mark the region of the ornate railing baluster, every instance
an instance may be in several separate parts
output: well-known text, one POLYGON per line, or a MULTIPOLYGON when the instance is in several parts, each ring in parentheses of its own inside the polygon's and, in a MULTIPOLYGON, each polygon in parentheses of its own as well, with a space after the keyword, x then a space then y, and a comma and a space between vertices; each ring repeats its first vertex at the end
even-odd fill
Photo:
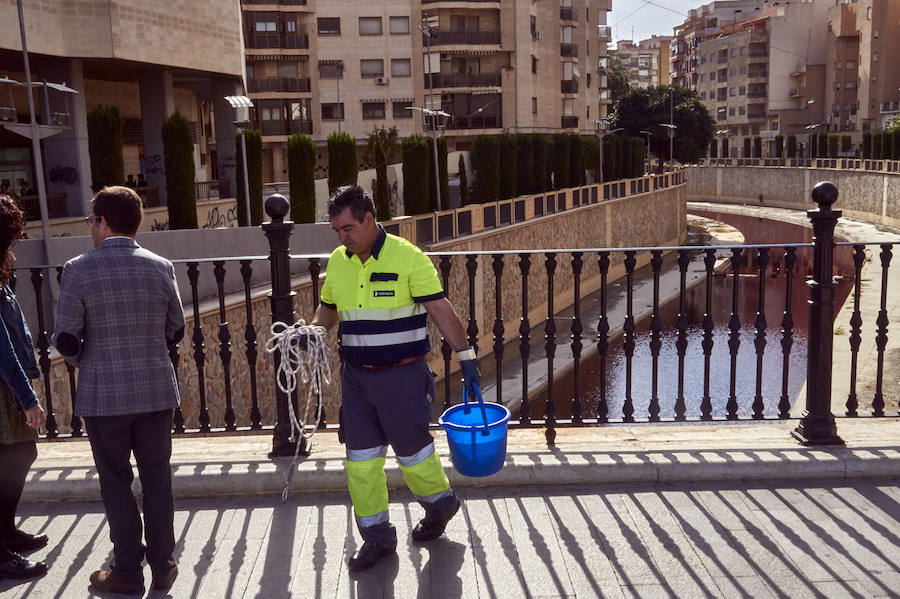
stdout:
POLYGON ((626 282, 627 293, 626 316, 623 327, 623 347, 626 360, 625 389, 625 399, 623 405, 623 421, 629 423, 634 422, 634 408, 632 394, 632 363, 635 347, 635 324, 633 310, 633 288, 634 270, 636 262, 636 251, 629 250, 625 252, 626 282))
POLYGON ((768 248, 758 248, 757 260, 758 270, 758 306, 755 323, 756 331, 754 342, 756 353, 756 391, 753 403, 753 418, 758 420, 764 418, 764 400, 762 394, 762 382, 763 358, 766 345, 766 328, 767 324, 765 316, 765 276, 769 259, 768 248))
POLYGON ((531 327, 528 315, 528 277, 530 269, 530 255, 526 253, 521 253, 519 264, 521 276, 521 297, 522 315, 520 320, 519 335, 520 342, 519 347, 522 369, 522 393, 519 420, 520 424, 530 424, 529 386, 528 381, 528 362, 531 348, 530 343, 530 337, 531 327))
MULTIPOLYGON (((64 362, 67 373, 67 377, 69 385, 70 395, 71 411, 72 415, 70 424, 72 437, 79 437, 83 436, 83 424, 81 418, 75 415, 77 396, 77 392, 75 375, 76 369, 69 362, 64 362)), ((61 281, 63 267, 56 267, 56 277, 58 285, 61 281)))
POLYGON ((245 301, 246 322, 244 335, 245 343, 245 354, 247 359, 251 400, 250 418, 252 430, 258 430, 262 429, 261 420, 261 414, 258 402, 256 371, 256 366, 258 354, 257 335, 254 324, 254 316, 251 297, 251 283, 252 269, 250 260, 241 260, 241 273, 243 282, 245 301))
POLYGON ((880 309, 876 320, 877 330, 876 339, 877 355, 876 388, 873 400, 873 416, 884 416, 883 381, 884 355, 888 338, 887 334, 889 321, 886 305, 889 267, 892 256, 892 244, 886 243, 881 245, 880 256, 882 271, 880 309))
POLYGON ((582 334, 583 328, 581 319, 580 288, 580 282, 583 265, 582 252, 572 252, 572 258, 571 262, 574 279, 574 312, 571 327, 571 345, 573 357, 573 385, 572 418, 573 422, 578 424, 582 423, 582 408, 580 398, 580 358, 582 350, 582 334))
POLYGON ((846 416, 857 416, 858 400, 856 389, 856 378, 858 362, 858 353, 861 342, 861 329, 862 321, 859 307, 861 287, 861 272, 865 259, 865 246, 857 243, 854 247, 854 279, 853 310, 850 322, 851 328, 851 334, 849 340, 851 351, 850 388, 846 405, 846 416))
POLYGON ((790 358, 793 342, 792 293, 793 268, 796 262, 796 247, 787 247, 784 258, 786 279, 785 294, 785 308, 782 321, 782 338, 781 342, 783 354, 782 394, 779 403, 779 416, 782 420, 790 417, 791 400, 788 389, 789 384, 790 358))
POLYGON ((548 299, 547 318, 545 328, 545 353, 547 360, 547 372, 548 376, 547 389, 547 397, 545 407, 545 416, 546 422, 545 437, 549 447, 554 446, 556 433, 555 428, 555 409, 553 388, 554 382, 554 360, 556 343, 555 341, 556 327, 554 315, 554 275, 557 264, 555 253, 550 252, 545 257, 545 267, 547 275, 548 288, 548 299))
POLYGON ((46 406, 46 429, 48 438, 58 438, 58 428, 54 411, 50 379, 51 363, 49 357, 49 336, 46 330, 43 299, 42 295, 44 276, 41 268, 31 268, 31 280, 34 290, 38 319, 38 333, 37 337, 38 361, 42 375, 46 406))
MULTIPOLYGON (((310 274, 312 287, 313 313, 314 313, 320 302, 319 283, 319 279, 321 271, 320 258, 310 258, 308 270, 310 274)), ((325 406, 322 399, 321 394, 317 395, 317 402, 322 403, 320 413, 320 418, 316 428, 323 429, 327 427, 327 415, 325 406)), ((319 380, 318 388, 322 389, 322 384, 319 380)))
POLYGON ((200 432, 210 432, 210 417, 207 409, 204 368, 205 363, 204 338, 200 322, 198 283, 199 271, 199 262, 188 262, 187 267, 192 296, 194 325, 192 338, 194 351, 194 359, 197 370, 198 389, 200 400, 200 409, 199 416, 200 432))
POLYGON ((214 275, 216 279, 219 304, 219 315, 218 338, 220 346, 220 355, 222 363, 226 406, 224 415, 225 425, 225 430, 231 432, 236 430, 236 419, 232 403, 231 374, 231 336, 228 323, 226 319, 224 283, 225 273, 224 261, 216 260, 214 264, 214 275))
MULTIPOLYGON (((173 432, 177 434, 181 434, 185 433, 184 418, 180 403, 179 406, 175 408, 173 416, 173 432)), ((180 362, 179 345, 178 343, 168 344, 168 352, 170 361, 176 374, 176 379, 179 371, 180 362)))
POLYGON ((475 285, 475 280, 478 264, 476 255, 468 255, 466 265, 468 281, 469 297, 469 316, 467 330, 467 334, 470 345, 477 353, 478 349, 478 333, 479 331, 476 318, 475 285))
POLYGON ((649 408, 649 421, 654 422, 660 421, 660 404, 658 392, 658 377, 659 355, 661 347, 661 322, 659 313, 660 273, 662 262, 662 250, 652 250, 650 263, 653 271, 653 303, 650 327, 651 333, 650 346, 652 364, 651 369, 651 394, 649 408))
POLYGON ((598 421, 604 423, 608 421, 607 383, 607 364, 609 345, 608 335, 610 328, 607 315, 607 279, 610 263, 610 252, 603 251, 598 254, 598 263, 601 279, 600 287, 601 313, 598 325, 598 353, 600 361, 600 391, 597 408, 598 416, 598 421))
MULTIPOLYGON (((451 365, 452 349, 446 339, 442 337, 441 344, 441 351, 444 363, 444 398, 443 405, 445 410, 451 406, 451 382, 450 371, 451 365)), ((452 264, 452 257, 444 255, 440 257, 440 268, 442 279, 442 284, 445 294, 449 299, 449 280, 452 264)))
POLYGON ((678 250, 678 261, 680 278, 679 295, 679 313, 677 317, 677 323, 678 333, 676 343, 678 359, 677 394, 675 404, 675 421, 682 421, 686 420, 686 403, 684 395, 684 382, 685 360, 687 345, 687 330, 690 323, 686 305, 686 274, 690 261, 690 257, 687 250, 678 250))
POLYGON ((710 387, 711 354, 714 345, 713 336, 714 324, 712 316, 712 301, 714 269, 716 260, 716 252, 712 249, 706 249, 704 258, 706 291, 705 298, 705 309, 702 326, 703 330, 702 346, 704 357, 704 368, 703 397, 701 403, 701 420, 706 421, 712 420, 712 405, 710 387))
POLYGON ((495 361, 496 399, 496 403, 503 403, 502 396, 502 365, 504 345, 504 329, 502 317, 502 273, 504 265, 503 254, 494 254, 492 264, 495 281, 495 315, 493 327, 493 349, 495 361))
POLYGON ((737 358, 740 345, 740 325, 738 297, 742 250, 738 248, 732 248, 731 264, 733 277, 732 288, 732 302, 729 323, 730 334, 728 343, 730 355, 730 371, 729 394, 726 406, 728 420, 737 420, 738 404, 736 394, 737 358))

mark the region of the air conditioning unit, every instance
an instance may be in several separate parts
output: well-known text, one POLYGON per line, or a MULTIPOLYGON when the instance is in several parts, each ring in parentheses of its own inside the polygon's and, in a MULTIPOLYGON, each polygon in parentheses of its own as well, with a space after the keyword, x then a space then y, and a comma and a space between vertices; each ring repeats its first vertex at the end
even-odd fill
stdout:
POLYGON ((451 56, 449 52, 444 52, 440 53, 440 60, 443 61, 447 61, 451 60, 451 56))
POLYGON ((541 32, 537 31, 533 31, 535 32, 532 32, 532 36, 533 40, 541 40, 542 36, 541 32))
POLYGON ((387 85, 389 81, 387 77, 381 76, 375 77, 375 81, 376 85, 387 85))

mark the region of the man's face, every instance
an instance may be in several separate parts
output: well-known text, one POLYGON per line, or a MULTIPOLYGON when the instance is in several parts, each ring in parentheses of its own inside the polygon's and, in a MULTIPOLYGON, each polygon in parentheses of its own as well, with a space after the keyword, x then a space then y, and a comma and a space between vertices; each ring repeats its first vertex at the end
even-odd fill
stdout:
POLYGON ((349 207, 345 209, 330 221, 333 228, 337 234, 340 242, 351 252, 357 254, 368 255, 377 238, 378 229, 371 212, 366 212, 362 221, 355 220, 349 207))

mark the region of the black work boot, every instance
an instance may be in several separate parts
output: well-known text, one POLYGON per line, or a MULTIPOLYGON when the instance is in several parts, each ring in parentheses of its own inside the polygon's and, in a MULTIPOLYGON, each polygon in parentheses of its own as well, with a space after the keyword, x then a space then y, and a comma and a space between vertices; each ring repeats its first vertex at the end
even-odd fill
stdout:
POLYGON ((376 564, 379 559, 396 554, 396 546, 381 545, 375 542, 365 541, 363 545, 355 556, 351 557, 348 561, 348 567, 351 572, 358 572, 370 569, 376 564))
POLYGON ((412 539, 416 542, 426 542, 438 538, 443 534, 447 525, 457 512, 462 504, 451 490, 451 493, 435 502, 431 503, 420 502, 425 508, 425 516, 415 527, 412 532, 412 539))
POLYGON ((29 579, 45 575, 47 572, 47 565, 43 562, 39 562, 29 560, 16 553, 11 553, 9 558, 0 562, 0 580, 5 579, 29 579))

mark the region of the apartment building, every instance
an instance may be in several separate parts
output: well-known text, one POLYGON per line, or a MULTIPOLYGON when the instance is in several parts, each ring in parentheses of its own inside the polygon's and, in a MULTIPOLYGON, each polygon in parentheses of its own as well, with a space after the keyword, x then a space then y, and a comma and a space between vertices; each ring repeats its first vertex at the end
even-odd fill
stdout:
MULTIPOLYGON (((41 151, 51 217, 89 214, 91 175, 87 130, 87 113, 100 103, 117 105, 124 122, 125 173, 145 173, 149 186, 157 188, 153 200, 163 205, 166 200, 161 128, 163 120, 178 110, 190 121, 195 140, 195 161, 198 182, 219 176, 232 181, 234 164, 234 111, 223 97, 240 92, 243 67, 240 13, 236 5, 223 7, 219 0, 193 0, 189 12, 179 0, 159 0, 149 3, 138 0, 86 0, 76 3, 42 2, 23 3, 32 81, 66 85, 62 87, 38 87, 33 94, 36 116, 41 128, 41 151), (212 116, 219 144, 213 144, 212 116)), ((0 180, 7 179, 15 186, 20 179, 36 190, 31 141, 24 133, 30 118, 16 2, 0 4, 0 21, 8 26, 0 28, 0 180)))
MULTIPOLYGON (((900 52, 900 3, 895 0, 859 0, 854 2, 843 1, 837 8, 850 11, 852 6, 856 5, 856 28, 859 34, 858 80, 857 89, 858 114, 856 119, 862 131, 882 128, 900 114, 900 68, 897 63, 897 57, 900 52)), ((833 119, 838 117, 835 113, 841 111, 840 117, 845 117, 847 100, 837 95, 831 111, 833 119), (840 109, 835 107, 840 103, 840 109)))
POLYGON ((619 40, 616 44, 616 53, 632 87, 646 89, 651 86, 666 85, 670 84, 670 43, 673 37, 653 35, 650 39, 640 40, 637 44, 632 40, 619 40))
MULTIPOLYGON (((611 0, 561 0, 551 3, 516 0, 485 0, 461 3, 456 0, 388 0, 372 5, 346 0, 316 3, 311 0, 242 0, 249 98, 254 102, 253 119, 264 135, 264 180, 286 180, 285 139, 294 132, 309 133, 321 147, 333 131, 348 132, 362 145, 374 127, 396 127, 401 137, 430 129, 432 123, 423 121, 421 108, 441 109, 451 116, 441 125, 452 149, 466 149, 478 134, 508 131, 565 131, 594 130, 594 121, 605 116, 609 101, 601 101, 601 86, 605 84, 604 66, 609 30, 604 24, 611 0)), ((324 152, 320 152, 320 173, 324 171, 324 152)))
POLYGON ((761 136, 764 141, 764 156, 769 154, 770 146, 778 134, 797 134, 824 125, 827 22, 830 0, 811 0, 785 4, 767 4, 747 18, 719 26, 718 32, 696 45, 697 81, 696 89, 723 133, 738 139, 730 145, 733 151, 741 149, 744 137, 761 136))

